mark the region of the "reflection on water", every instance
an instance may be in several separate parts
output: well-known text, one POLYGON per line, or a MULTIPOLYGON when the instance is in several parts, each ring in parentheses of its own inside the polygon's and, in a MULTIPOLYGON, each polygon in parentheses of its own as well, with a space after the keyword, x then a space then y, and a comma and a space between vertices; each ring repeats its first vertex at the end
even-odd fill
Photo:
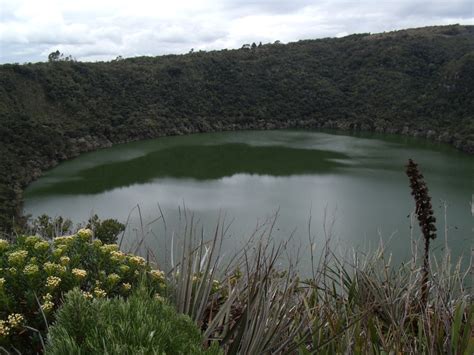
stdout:
POLYGON ((47 194, 96 194, 109 190, 148 182, 155 178, 165 177, 178 178, 190 178, 198 180, 214 180, 242 173, 261 175, 282 176, 314 174, 326 174, 344 165, 344 158, 348 157, 341 153, 309 149, 302 149, 278 146, 253 146, 246 144, 229 143, 218 145, 186 145, 167 148, 148 153, 142 156, 123 161, 118 161, 95 166, 80 171, 71 178, 50 180, 49 184, 33 185, 29 192, 30 196, 37 196, 47 194))
MULTIPOLYGON (((472 157, 448 147, 402 137, 377 135, 354 136, 302 131, 267 131, 263 132, 236 132, 203 134, 181 137, 170 137, 122 145, 87 154, 62 164, 31 185, 26 191, 25 212, 34 215, 45 213, 73 218, 77 222, 85 220, 93 213, 98 213, 102 218, 113 217, 125 221, 130 211, 139 203, 142 220, 146 223, 155 220, 160 214, 157 203, 162 207, 169 228, 179 224, 179 207, 185 204, 188 210, 194 211, 205 231, 212 231, 220 211, 233 221, 229 233, 232 237, 226 241, 226 248, 238 247, 257 225, 279 210, 274 236, 276 241, 284 240, 294 233, 295 248, 301 247, 304 264, 308 232, 308 220, 311 215, 316 241, 322 244, 324 240, 324 224, 334 220, 334 233, 342 250, 374 248, 382 238, 396 260, 402 260, 410 254, 410 221, 408 217, 414 206, 403 167, 410 157, 419 163, 431 192, 439 230, 444 231, 444 201, 448 204, 447 227, 450 247, 457 256, 465 252, 469 256, 472 240, 473 221, 470 202, 473 191, 474 161, 472 157)), ((156 237, 151 243, 154 248, 160 249, 162 226, 153 223, 148 226, 156 237)), ((444 234, 433 243, 435 248, 441 249, 444 243, 444 234)), ((137 226, 139 217, 135 212, 130 221, 137 226)), ((420 233, 415 229, 415 237, 420 233)))

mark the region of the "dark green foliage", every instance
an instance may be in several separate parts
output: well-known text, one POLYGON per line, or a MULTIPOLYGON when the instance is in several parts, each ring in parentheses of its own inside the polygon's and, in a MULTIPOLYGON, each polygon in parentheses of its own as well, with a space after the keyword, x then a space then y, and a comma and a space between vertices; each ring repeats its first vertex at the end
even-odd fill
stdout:
POLYGON ((95 215, 89 219, 87 227, 94 231, 94 236, 101 241, 106 244, 112 244, 117 242, 118 234, 125 230, 125 225, 119 222, 115 219, 108 219, 101 221, 97 215, 95 215))
POLYGON ((21 65, 7 64, 0 67, 0 230, 11 230, 14 217, 18 217, 22 188, 40 175, 42 171, 78 154, 116 143, 160 136, 219 130, 286 128, 334 128, 401 133, 428 137, 452 144, 468 152, 474 152, 474 93, 473 50, 474 26, 455 26, 432 27, 373 35, 362 34, 336 39, 307 40, 285 45, 279 43, 260 45, 252 50, 227 50, 155 57, 140 57, 101 63, 80 63, 73 60, 21 65))
POLYGON ((78 291, 72 291, 66 295, 65 302, 57 314, 57 319, 48 333, 47 354, 184 354, 193 354, 218 353, 217 349, 204 351, 201 346, 201 335, 199 330, 187 316, 177 314, 173 308, 161 300, 154 298, 142 289, 126 300, 120 298, 89 301, 78 291))

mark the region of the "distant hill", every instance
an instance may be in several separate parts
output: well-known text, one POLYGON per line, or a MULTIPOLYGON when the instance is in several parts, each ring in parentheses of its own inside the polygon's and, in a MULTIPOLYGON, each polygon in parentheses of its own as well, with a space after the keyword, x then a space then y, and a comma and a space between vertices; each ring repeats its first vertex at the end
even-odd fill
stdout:
POLYGON ((287 44, 274 43, 237 50, 226 50, 154 57, 141 57, 97 63, 54 60, 46 63, 28 64, 6 64, 0 66, 0 229, 10 230, 13 215, 18 217, 22 189, 45 169, 83 152, 117 143, 160 136, 219 130, 284 128, 335 128, 399 133, 420 136, 449 143, 469 153, 474 153, 474 26, 452 25, 420 28, 379 34, 357 34, 337 39, 306 40, 287 44))

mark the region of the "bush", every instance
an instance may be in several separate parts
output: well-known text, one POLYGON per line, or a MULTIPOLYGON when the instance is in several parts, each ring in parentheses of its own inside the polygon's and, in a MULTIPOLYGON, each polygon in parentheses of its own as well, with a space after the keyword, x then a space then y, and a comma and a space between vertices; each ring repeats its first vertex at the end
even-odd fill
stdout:
POLYGON ((91 300, 86 297, 78 290, 70 291, 67 295, 64 303, 57 313, 57 320, 50 329, 46 349, 48 354, 114 354, 198 354, 219 353, 216 348, 204 352, 201 346, 201 334, 196 325, 186 316, 177 314, 175 310, 160 297, 154 297, 143 288, 127 299, 120 298, 110 299, 97 299, 91 300))
POLYGON ((13 244, 0 239, 0 345, 10 349, 16 348, 21 351, 27 350, 31 352, 41 350, 41 343, 38 332, 43 333, 46 329, 46 323, 54 320, 54 312, 61 303, 63 294, 75 288, 80 289, 84 296, 90 298, 98 298, 118 296, 127 296, 142 279, 152 292, 162 292, 166 286, 163 272, 151 268, 142 257, 122 253, 115 244, 104 244, 99 240, 92 238, 92 232, 87 229, 81 229, 74 235, 55 238, 51 241, 44 240, 37 236, 21 236, 13 244))
POLYGON ((89 219, 87 227, 92 229, 96 238, 100 240, 104 243, 117 243, 117 238, 119 233, 125 230, 125 225, 119 222, 115 219, 108 219, 101 221, 97 215, 95 215, 89 219))

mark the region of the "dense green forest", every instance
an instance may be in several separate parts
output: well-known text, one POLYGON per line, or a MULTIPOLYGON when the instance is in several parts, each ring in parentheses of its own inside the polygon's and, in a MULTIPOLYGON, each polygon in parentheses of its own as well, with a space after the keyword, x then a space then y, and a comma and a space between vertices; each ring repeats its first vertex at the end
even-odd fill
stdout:
POLYGON ((20 217, 22 189, 44 170, 81 153, 117 143, 153 137, 220 130, 291 128, 332 128, 399 133, 424 137, 451 144, 468 153, 474 153, 474 26, 451 25, 399 31, 380 34, 357 34, 337 39, 306 40, 287 44, 276 43, 245 47, 237 50, 225 50, 153 57, 119 58, 110 62, 86 63, 52 57, 46 63, 6 64, 0 66, 0 230, 8 231, 20 217))

